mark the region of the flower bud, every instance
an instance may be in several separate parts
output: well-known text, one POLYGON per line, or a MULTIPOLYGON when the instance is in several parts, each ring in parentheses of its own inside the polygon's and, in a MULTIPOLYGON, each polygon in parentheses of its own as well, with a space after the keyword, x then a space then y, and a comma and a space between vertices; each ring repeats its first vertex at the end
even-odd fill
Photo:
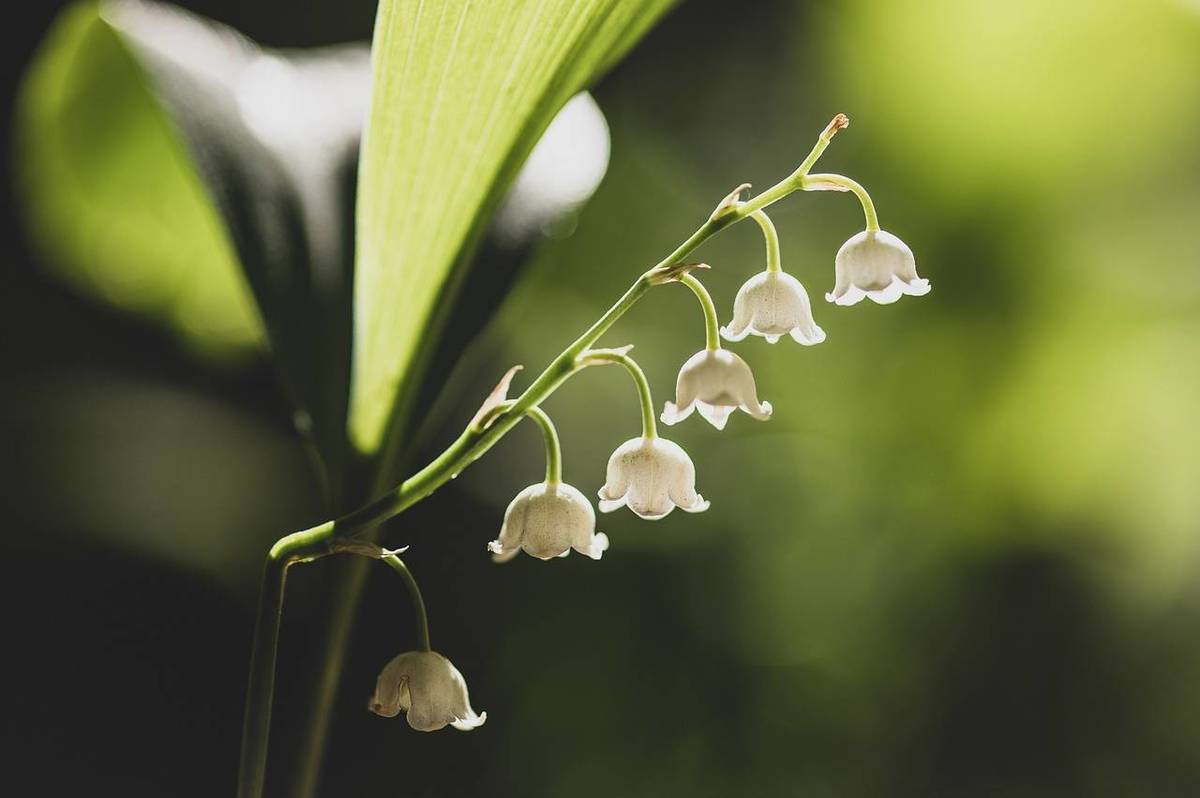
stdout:
POLYGON ((702 512, 710 506, 695 489, 695 467, 686 452, 674 442, 660 438, 638 437, 625 442, 613 453, 608 462, 606 483, 599 492, 601 512, 610 512, 627 505, 636 515, 649 520, 655 520, 666 516, 677 506, 688 512, 702 512))
POLYGON ((468 731, 484 724, 487 712, 477 715, 470 706, 467 686, 460 672, 441 654, 431 651, 413 651, 398 655, 386 665, 378 677, 375 691, 368 705, 370 711, 383 717, 394 717, 402 711, 406 713, 409 725, 417 731, 437 731, 449 725, 461 731, 468 731))
POLYGON ((796 342, 808 346, 825 341, 825 333, 814 321, 808 295, 801 283, 790 274, 780 271, 764 271, 750 278, 740 289, 735 299, 733 320, 720 331, 725 340, 737 342, 749 335, 759 335, 774 345, 783 335, 789 334, 796 342))
POLYGON ((710 350, 706 349, 695 354, 684 364, 678 375, 676 401, 666 403, 661 418, 664 423, 674 424, 687 418, 695 408, 719 431, 724 428, 731 413, 739 408, 758 420, 769 420, 772 410, 768 402, 759 402, 753 375, 748 365, 736 353, 723 349, 710 350))
POLYGON ((915 258, 910 248, 895 236, 885 231, 862 231, 844 243, 837 253, 835 262, 836 280, 834 291, 825 295, 827 301, 846 306, 857 304, 865 297, 879 304, 893 303, 903 295, 922 296, 930 291, 929 281, 918 277, 915 266, 915 258))
POLYGON ((595 515, 591 504, 580 491, 568 484, 543 482, 528 487, 520 492, 508 506, 498 539, 487 544, 496 562, 504 562, 513 558, 521 550, 542 560, 567 556, 572 549, 597 561, 610 544, 606 535, 595 532, 595 515))

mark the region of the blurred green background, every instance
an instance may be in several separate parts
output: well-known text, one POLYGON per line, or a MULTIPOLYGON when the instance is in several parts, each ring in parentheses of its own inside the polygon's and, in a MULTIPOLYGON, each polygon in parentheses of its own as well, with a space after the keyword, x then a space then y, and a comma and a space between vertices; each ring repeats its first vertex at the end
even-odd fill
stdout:
MULTIPOLYGON (((861 226, 861 211, 847 194, 794 195, 775 209, 785 267, 805 283, 829 340, 813 349, 752 339, 737 346, 776 413, 767 425, 739 415, 721 435, 695 419, 665 432, 691 452, 710 512, 645 523, 624 512, 599 518, 613 545, 602 561, 490 563, 484 551, 510 498, 542 474, 540 440, 520 428, 461 478, 388 528, 387 542, 414 544, 408 559, 426 591, 434 642, 463 672, 489 723, 476 733, 421 735, 365 712, 376 670, 413 639, 409 608, 394 578, 373 579, 351 649, 325 770, 324 795, 670 796, 1200 795, 1200 281, 1200 6, 1194 2, 761 2, 741 5, 690 0, 674 10, 594 92, 612 131, 611 167, 598 193, 572 224, 538 246, 508 297, 466 288, 459 314, 492 319, 458 364, 442 363, 416 438, 430 455, 449 442, 508 364, 540 368, 743 179, 763 188, 791 170, 835 111, 852 117, 821 162, 869 188, 884 226, 910 244, 933 293, 886 307, 827 305, 835 249, 861 226)), ((6 193, 0 425, 8 472, 1 485, 10 679, 4 720, 16 759, 5 778, 51 795, 100 784, 134 795, 213 795, 231 791, 259 555, 278 534, 319 521, 312 481, 269 367, 257 360, 199 364, 174 338, 73 293, 45 275, 23 237, 18 195, 6 193)), ((547 402, 564 438, 565 478, 590 495, 602 484, 607 454, 639 429, 635 395, 623 374, 594 368, 547 402)), ((186 2, 272 46, 306 46, 369 37, 373 3, 186 2)), ((652 293, 604 340, 634 345, 661 405, 683 360, 702 345, 702 323, 689 292, 669 287, 652 293)), ((286 619, 274 768, 288 771, 313 656, 313 603, 328 570, 298 569, 286 619)), ((763 267, 760 233, 743 224, 699 251, 724 323, 740 282, 763 267)), ((10 32, 5 98, 54 14, 48 3, 10 32)))

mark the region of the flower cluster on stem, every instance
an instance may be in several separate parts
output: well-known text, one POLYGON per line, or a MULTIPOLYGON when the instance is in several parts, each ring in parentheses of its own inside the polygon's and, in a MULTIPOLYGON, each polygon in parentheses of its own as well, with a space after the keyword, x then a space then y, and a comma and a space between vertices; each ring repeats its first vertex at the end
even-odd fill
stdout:
POLYGON ((657 264, 639 276, 615 303, 556 357, 514 400, 506 397, 518 367, 509 370, 459 437, 430 463, 374 501, 342 517, 280 539, 270 552, 251 669, 239 795, 256 798, 261 792, 280 608, 286 567, 337 553, 359 554, 383 561, 406 582, 418 617, 418 649, 397 655, 382 670, 368 708, 388 718, 404 711, 412 728, 428 731, 451 726, 465 731, 478 727, 487 716, 471 709, 464 678, 447 659, 430 648, 424 603, 415 579, 397 553, 354 546, 354 536, 421 501, 488 451, 523 418, 530 418, 543 432, 546 464, 544 480, 522 489, 507 507, 498 537, 486 545, 496 562, 507 562, 523 551, 539 560, 554 560, 575 551, 597 561, 609 547, 608 536, 596 531, 593 507, 581 491, 563 481, 560 436, 541 404, 582 367, 618 365, 635 380, 641 412, 641 434, 620 444, 609 457, 598 508, 607 513, 625 507, 646 520, 662 519, 678 507, 688 512, 704 512, 710 505, 696 490, 696 468, 681 446, 658 435, 649 381, 628 350, 596 348, 597 341, 654 286, 680 282, 695 294, 704 317, 704 347, 688 358, 679 370, 674 401, 666 402, 660 419, 668 425, 681 422, 695 412, 721 431, 737 409, 762 422, 772 417, 772 405, 759 399, 753 372, 745 360, 722 346, 721 339, 734 344, 753 334, 773 344, 786 335, 805 347, 825 342, 826 334, 815 321, 806 289, 783 265, 778 233, 764 209, 796 191, 852 192, 862 206, 866 228, 846 241, 835 257, 835 286, 825 298, 839 305, 852 305, 867 297, 880 304, 929 293, 929 282, 918 277, 912 251, 895 236, 881 229, 872 199, 859 183, 843 175, 810 173, 836 133, 849 125, 849 118, 839 113, 819 135, 816 144, 795 171, 763 192, 742 201, 749 184, 740 185, 719 203, 707 220, 657 264), (721 329, 712 297, 693 272, 709 267, 684 260, 710 237, 749 217, 764 234, 766 267, 748 279, 735 296, 732 321, 721 329))

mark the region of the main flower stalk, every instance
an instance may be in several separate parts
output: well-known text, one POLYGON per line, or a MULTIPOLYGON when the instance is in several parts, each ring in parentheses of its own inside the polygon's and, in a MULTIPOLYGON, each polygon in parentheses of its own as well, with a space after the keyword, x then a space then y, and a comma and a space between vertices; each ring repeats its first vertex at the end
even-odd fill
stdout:
MULTIPOLYGON (((727 198, 703 224, 651 269, 641 275, 609 309, 547 365, 535 380, 486 426, 471 424, 441 454, 393 489, 351 513, 309 529, 287 535, 276 542, 268 555, 251 659, 238 790, 238 798, 261 798, 264 779, 277 649, 286 570, 291 564, 315 560, 338 551, 332 542, 355 535, 397 515, 427 497, 483 455, 529 413, 534 410, 584 365, 579 358, 655 285, 675 281, 687 283, 705 306, 707 348, 720 349, 716 317, 710 296, 680 262, 710 238, 780 199, 806 187, 806 176, 837 131, 849 123, 841 113, 824 130, 808 156, 792 174, 745 202, 738 201, 741 187, 727 198)), ((868 230, 873 222, 873 207, 869 207, 868 230)), ((419 591, 414 591, 414 600, 419 603, 419 591)), ((653 418, 644 425, 652 430, 653 418)), ((869 197, 864 200, 865 213, 869 205, 869 197)), ((397 570, 411 580, 407 570, 397 570)))

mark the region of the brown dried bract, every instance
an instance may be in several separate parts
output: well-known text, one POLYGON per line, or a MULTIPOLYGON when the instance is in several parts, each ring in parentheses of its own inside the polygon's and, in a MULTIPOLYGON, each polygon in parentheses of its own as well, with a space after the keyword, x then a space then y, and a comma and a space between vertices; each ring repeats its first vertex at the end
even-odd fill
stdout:
POLYGON ((522 369, 523 365, 513 365, 499 381, 486 398, 470 422, 471 427, 480 430, 486 429, 495 418, 493 411, 502 403, 507 400, 508 389, 516 373, 522 369))
POLYGON ((830 139, 840 130, 848 127, 850 123, 849 117, 842 113, 837 113, 822 133, 821 137, 825 139, 830 139))
POLYGON ((803 187, 807 191, 831 191, 848 192, 852 190, 848 187, 840 184, 816 180, 806 180, 803 187))
POLYGON ((743 192, 748 190, 752 187, 750 183, 743 183, 738 186, 726 196, 716 208, 710 216, 710 220, 715 220, 734 210, 740 202, 740 199, 743 192))
POLYGON ((620 347, 588 350, 581 355, 578 359, 578 364, 583 367, 612 364, 612 356, 623 356, 633 349, 635 345, 629 344, 620 347))
POLYGON ((678 263, 666 266, 657 267, 650 272, 650 281, 652 285, 660 285, 669 282, 677 281, 681 277, 686 274, 695 269, 710 269, 709 265, 705 263, 678 263))
POLYGON ((399 554, 408 550, 407 546, 394 549, 386 549, 372 542, 364 540, 351 538, 336 538, 330 542, 330 551, 334 553, 356 555, 376 559, 381 559, 386 556, 399 554))

